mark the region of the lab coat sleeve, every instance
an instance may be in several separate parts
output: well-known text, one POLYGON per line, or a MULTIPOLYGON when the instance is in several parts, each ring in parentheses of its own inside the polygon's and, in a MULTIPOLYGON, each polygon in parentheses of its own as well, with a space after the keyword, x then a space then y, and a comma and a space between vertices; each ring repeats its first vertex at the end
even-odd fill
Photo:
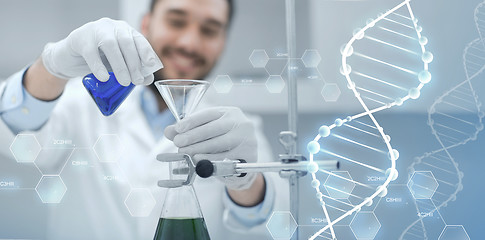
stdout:
MULTIPOLYGON (((223 223, 229 230, 245 234, 252 233, 256 233, 268 235, 266 225, 273 211, 287 211, 289 208, 288 195, 289 197, 287 180, 279 177, 278 173, 263 173, 266 184, 266 192, 263 202, 253 207, 245 207, 239 206, 232 201, 228 195, 227 190, 223 195, 223 203, 225 208, 223 214, 223 223)), ((255 116, 247 116, 254 122, 256 129, 256 134, 258 141, 258 162, 268 162, 277 161, 276 156, 272 154, 271 148, 267 140, 262 131, 262 122, 260 118, 255 116)))
POLYGON ((25 68, 14 74, 6 80, 5 85, 0 100, 0 116, 4 123, 6 124, 13 134, 17 134, 22 131, 28 130, 33 131, 40 129, 47 121, 57 103, 59 98, 52 101, 46 101, 38 100, 27 92, 23 86, 23 77, 28 68, 25 68))
POLYGON ((272 178, 265 177, 266 189, 264 200, 259 204, 255 206, 251 207, 245 207, 238 205, 232 200, 228 194, 227 189, 223 195, 223 202, 226 207, 226 210, 224 218, 229 222, 225 223, 239 229, 249 229, 264 222, 272 211, 274 206, 274 199, 275 195, 274 190, 274 184, 271 179, 272 178))

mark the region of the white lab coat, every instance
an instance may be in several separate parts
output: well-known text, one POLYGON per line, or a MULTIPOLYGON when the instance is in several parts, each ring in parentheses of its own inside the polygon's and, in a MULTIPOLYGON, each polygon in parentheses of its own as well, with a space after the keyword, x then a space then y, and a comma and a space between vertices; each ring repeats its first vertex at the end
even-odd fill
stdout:
MULTIPOLYGON (((60 204, 50 204, 48 214, 46 218, 47 232, 45 239, 128 239, 153 239, 154 234, 163 203, 166 190, 155 186, 158 180, 166 177, 168 172, 167 167, 156 160, 155 156, 160 153, 176 152, 177 150, 173 143, 165 138, 156 141, 142 111, 140 101, 141 87, 137 87, 114 114, 109 117, 102 116, 94 102, 83 87, 80 78, 70 81, 48 121, 40 130, 33 132, 43 148, 38 160, 39 168, 50 174, 59 174, 68 189, 60 204), (105 134, 117 134, 122 144, 122 153, 118 163, 101 163, 92 155, 93 147, 99 137, 105 134), (147 217, 132 217, 124 202, 131 191, 139 191, 138 189, 149 189, 157 203, 147 217), (87 166, 76 166, 71 158, 78 151, 85 152, 87 166), (70 140, 74 146, 56 145, 56 140, 70 140), (118 181, 107 181, 106 176, 117 176, 118 181)), ((214 178, 202 179, 197 177, 194 185, 209 232, 212 239, 272 239, 264 223, 248 231, 237 225, 238 221, 226 213, 226 218, 223 217, 225 209, 222 202, 222 194, 224 194, 224 185, 214 178), (240 234, 232 230, 241 229, 240 234)), ((267 181, 274 186, 276 191, 274 211, 288 210, 288 185, 275 174, 265 174, 267 181)), ((4 123, 0 120, 0 160, 13 159, 9 147, 15 137, 4 123)), ((269 150, 269 146, 264 138, 258 121, 259 155, 260 161, 272 161, 274 157, 269 150)), ((5 88, 4 82, 0 86, 0 93, 5 88)))

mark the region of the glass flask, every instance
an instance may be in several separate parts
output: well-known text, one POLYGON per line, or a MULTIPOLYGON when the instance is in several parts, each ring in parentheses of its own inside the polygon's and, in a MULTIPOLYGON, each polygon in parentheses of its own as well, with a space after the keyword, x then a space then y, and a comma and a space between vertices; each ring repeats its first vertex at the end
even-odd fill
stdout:
POLYGON ((194 189, 192 185, 185 185, 175 188, 169 188, 167 192, 155 235, 153 240, 209 240, 210 238, 208 232, 194 189))
POLYGON ((95 102, 102 114, 106 116, 109 116, 115 112, 121 104, 136 86, 131 83, 126 87, 121 85, 117 80, 113 72, 109 72, 109 80, 105 82, 98 80, 92 73, 87 75, 83 78, 83 84, 95 102))

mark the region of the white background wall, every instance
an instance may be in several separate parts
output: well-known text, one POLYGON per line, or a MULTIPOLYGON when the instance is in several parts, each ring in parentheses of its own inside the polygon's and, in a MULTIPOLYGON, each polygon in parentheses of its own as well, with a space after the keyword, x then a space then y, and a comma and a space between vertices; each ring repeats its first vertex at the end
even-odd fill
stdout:
POLYGON ((119 10, 119 5, 117 0, 105 0, 101 1, 91 0, 77 1, 55 0, 0 0, 0 79, 8 76, 30 63, 40 55, 45 44, 51 41, 57 41, 65 37, 74 29, 89 21, 95 20, 104 16, 108 17, 117 18, 119 10))

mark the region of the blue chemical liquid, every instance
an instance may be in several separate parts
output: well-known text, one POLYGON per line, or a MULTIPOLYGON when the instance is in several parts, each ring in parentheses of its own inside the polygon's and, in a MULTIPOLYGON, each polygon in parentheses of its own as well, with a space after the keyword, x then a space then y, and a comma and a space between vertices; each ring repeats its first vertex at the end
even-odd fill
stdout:
POLYGON ((121 104, 131 92, 135 86, 131 82, 129 86, 123 86, 119 84, 113 72, 109 72, 110 77, 108 81, 104 82, 99 81, 92 73, 87 75, 83 79, 83 84, 88 91, 102 113, 103 115, 108 116, 114 113, 121 104))

